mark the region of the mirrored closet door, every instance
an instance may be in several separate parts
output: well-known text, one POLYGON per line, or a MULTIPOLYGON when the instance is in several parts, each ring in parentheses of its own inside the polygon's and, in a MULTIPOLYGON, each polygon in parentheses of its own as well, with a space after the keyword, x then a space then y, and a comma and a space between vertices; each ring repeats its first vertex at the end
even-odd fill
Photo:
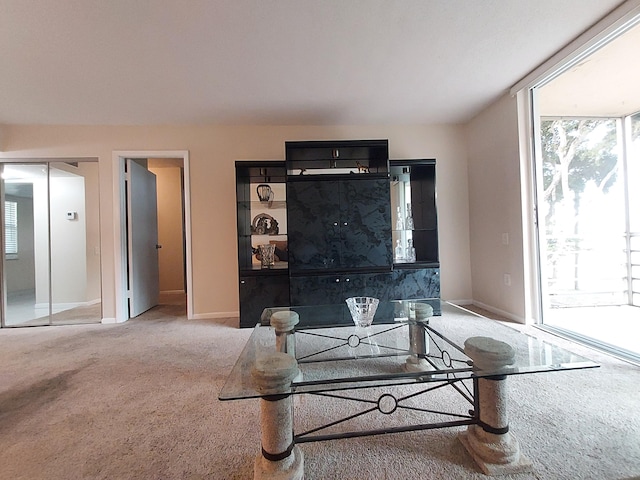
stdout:
POLYGON ((1 176, 3 244, 3 293, 2 326, 6 327, 92 323, 101 322, 101 306, 98 163, 93 161, 48 161, 44 162, 3 163, 1 176))

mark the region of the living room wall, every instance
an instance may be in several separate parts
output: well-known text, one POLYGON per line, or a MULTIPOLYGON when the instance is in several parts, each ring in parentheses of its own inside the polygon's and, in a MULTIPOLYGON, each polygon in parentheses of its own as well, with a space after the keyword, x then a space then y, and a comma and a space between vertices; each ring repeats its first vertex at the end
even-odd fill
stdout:
POLYGON ((474 118, 467 126, 467 134, 470 218, 471 262, 472 296, 476 304, 520 322, 525 322, 523 229, 521 191, 517 104, 515 97, 505 95, 474 118), (505 274, 509 275, 510 284, 505 283, 505 274))
POLYGON ((14 125, 4 127, 3 151, 0 158, 98 157, 100 165, 100 192, 103 292, 103 317, 115 317, 115 296, 113 215, 114 209, 112 152, 118 150, 188 150, 190 162, 193 286, 192 296, 195 317, 219 317, 236 315, 238 311, 234 160, 278 160, 284 158, 284 143, 288 140, 318 140, 384 138, 389 140, 391 159, 437 158, 437 172, 442 298, 468 302, 472 297, 469 234, 469 206, 465 128, 457 125, 369 126, 30 126, 14 125))

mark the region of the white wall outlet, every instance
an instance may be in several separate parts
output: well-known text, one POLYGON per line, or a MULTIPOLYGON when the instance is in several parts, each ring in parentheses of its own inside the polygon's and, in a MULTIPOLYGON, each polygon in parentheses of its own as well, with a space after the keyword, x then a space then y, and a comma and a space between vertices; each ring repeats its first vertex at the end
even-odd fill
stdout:
POLYGON ((506 272, 503 276, 504 284, 506 286, 511 286, 511 275, 507 273, 506 272))
POLYGON ((67 212, 66 215, 67 220, 76 220, 77 216, 77 212, 67 212))

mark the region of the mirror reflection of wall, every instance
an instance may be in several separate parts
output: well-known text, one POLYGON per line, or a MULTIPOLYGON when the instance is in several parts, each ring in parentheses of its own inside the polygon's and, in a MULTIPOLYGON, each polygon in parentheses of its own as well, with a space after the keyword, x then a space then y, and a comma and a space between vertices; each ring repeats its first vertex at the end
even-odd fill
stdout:
POLYGON ((6 253, 4 257, 6 304, 3 326, 12 326, 99 322, 101 318, 100 256, 98 194, 98 162, 78 162, 74 164, 63 162, 3 164, 5 236, 5 244, 14 227, 7 221, 11 214, 11 202, 15 202, 16 238, 17 248, 15 254, 6 253))

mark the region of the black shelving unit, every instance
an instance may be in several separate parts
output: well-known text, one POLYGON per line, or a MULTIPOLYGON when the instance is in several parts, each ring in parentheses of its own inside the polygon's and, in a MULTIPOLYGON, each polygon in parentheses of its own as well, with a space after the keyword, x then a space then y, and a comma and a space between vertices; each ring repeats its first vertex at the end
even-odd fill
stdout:
POLYGON ((440 265, 439 260, 436 182, 436 159, 409 159, 407 160, 389 160, 390 172, 392 220, 392 233, 394 250, 393 279, 395 299, 410 298, 440 298, 440 265), (409 253, 411 246, 416 250, 413 254, 409 253), (399 245, 400 252, 395 251, 399 245))
POLYGON ((435 179, 436 163, 433 159, 409 160, 388 160, 388 142, 384 140, 356 140, 352 141, 331 141, 285 142, 286 161, 236 161, 240 311, 240 327, 254 327, 265 307, 294 305, 318 306, 307 310, 301 325, 338 324, 352 323, 344 300, 351 296, 369 296, 381 299, 381 317, 393 319, 386 309, 392 300, 440 298, 440 274, 435 179), (255 253, 258 243, 277 242, 281 258, 270 268, 263 268, 255 253), (277 194, 268 201, 259 201, 257 188, 268 184, 277 194), (268 221, 258 232, 256 220, 265 214, 274 219, 279 228, 276 233, 268 221), (415 251, 415 256, 396 255, 395 248, 398 242, 407 253, 409 239, 415 251))
POLYGON ((289 290, 286 219, 286 169, 283 161, 237 161, 235 165, 236 169, 236 194, 237 216, 240 322, 240 327, 253 327, 258 323, 263 309, 274 305, 289 306, 289 290), (256 251, 259 244, 273 243, 276 247, 276 260, 273 266, 263 267, 256 251), (272 189, 273 197, 266 201, 260 201, 257 187, 266 185, 272 189))

